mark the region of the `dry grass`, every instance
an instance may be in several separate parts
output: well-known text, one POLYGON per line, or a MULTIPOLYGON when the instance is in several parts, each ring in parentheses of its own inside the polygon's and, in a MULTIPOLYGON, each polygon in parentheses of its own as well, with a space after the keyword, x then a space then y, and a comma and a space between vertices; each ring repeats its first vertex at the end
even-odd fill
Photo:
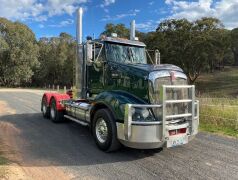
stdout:
POLYGON ((237 137, 238 137, 238 67, 225 67, 224 71, 217 71, 213 73, 205 74, 201 75, 196 84, 197 93, 199 97, 200 103, 200 129, 211 132, 216 132, 237 137))
POLYGON ((233 97, 237 98, 238 96, 238 67, 225 67, 223 71, 217 71, 213 73, 205 73, 200 76, 196 82, 196 87, 198 94, 203 96, 210 97, 233 97))
POLYGON ((236 99, 222 98, 200 98, 200 129, 203 130, 211 132, 216 132, 224 134, 233 136, 238 137, 238 100, 236 99))

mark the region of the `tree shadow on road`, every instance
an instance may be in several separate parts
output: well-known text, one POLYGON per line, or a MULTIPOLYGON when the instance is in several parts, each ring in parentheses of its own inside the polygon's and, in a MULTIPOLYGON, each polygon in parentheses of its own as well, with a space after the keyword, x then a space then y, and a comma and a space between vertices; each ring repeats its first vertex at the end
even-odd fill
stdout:
POLYGON ((89 130, 89 128, 80 126, 80 125, 70 121, 63 123, 56 124, 47 119, 44 119, 40 113, 36 113, 34 114, 19 114, 3 116, 0 116, 0 136, 6 141, 11 141, 10 144, 11 151, 15 151, 20 158, 17 159, 18 163, 24 166, 80 166, 92 165, 119 162, 132 161, 154 155, 162 150, 139 150, 123 147, 119 151, 111 153, 106 153, 99 150, 96 146, 89 130))

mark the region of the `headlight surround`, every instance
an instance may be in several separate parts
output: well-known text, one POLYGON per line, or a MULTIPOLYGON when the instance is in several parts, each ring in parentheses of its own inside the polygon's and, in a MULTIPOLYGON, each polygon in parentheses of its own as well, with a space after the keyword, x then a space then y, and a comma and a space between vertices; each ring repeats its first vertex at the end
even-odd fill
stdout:
POLYGON ((155 119, 150 108, 146 108, 142 107, 144 108, 137 107, 133 107, 131 108, 132 120, 135 121, 144 121, 148 122, 155 121, 155 119))

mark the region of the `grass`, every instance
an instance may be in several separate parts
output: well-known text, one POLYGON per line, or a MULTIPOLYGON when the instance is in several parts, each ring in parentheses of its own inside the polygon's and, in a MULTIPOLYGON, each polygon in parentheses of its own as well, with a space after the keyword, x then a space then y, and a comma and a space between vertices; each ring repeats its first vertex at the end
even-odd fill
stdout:
POLYGON ((213 73, 205 73, 200 76, 196 82, 196 87, 198 94, 204 96, 209 97, 238 97, 238 67, 225 67, 224 70, 220 71, 216 71, 213 73))
POLYGON ((217 72, 207 74, 207 73, 202 74, 197 81, 196 84, 197 93, 200 101, 200 130, 205 131, 218 133, 236 137, 238 137, 238 67, 225 67, 224 71, 215 71, 217 72))
POLYGON ((6 179, 6 176, 8 172, 7 171, 6 167, 3 165, 7 165, 9 162, 2 154, 0 151, 0 179, 6 179))
POLYGON ((0 167, 2 165, 6 165, 8 162, 8 160, 1 155, 0 156, 0 167))
POLYGON ((200 102, 200 130, 205 131, 218 133, 231 136, 238 137, 238 100, 236 99, 222 98, 199 98, 200 102))

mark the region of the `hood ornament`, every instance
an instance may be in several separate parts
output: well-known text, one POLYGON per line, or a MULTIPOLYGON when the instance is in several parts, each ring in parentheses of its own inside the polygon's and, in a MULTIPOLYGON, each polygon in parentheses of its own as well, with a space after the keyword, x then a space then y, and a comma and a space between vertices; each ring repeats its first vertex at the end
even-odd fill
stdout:
POLYGON ((174 71, 170 71, 170 78, 172 82, 176 80, 175 73, 174 71))

